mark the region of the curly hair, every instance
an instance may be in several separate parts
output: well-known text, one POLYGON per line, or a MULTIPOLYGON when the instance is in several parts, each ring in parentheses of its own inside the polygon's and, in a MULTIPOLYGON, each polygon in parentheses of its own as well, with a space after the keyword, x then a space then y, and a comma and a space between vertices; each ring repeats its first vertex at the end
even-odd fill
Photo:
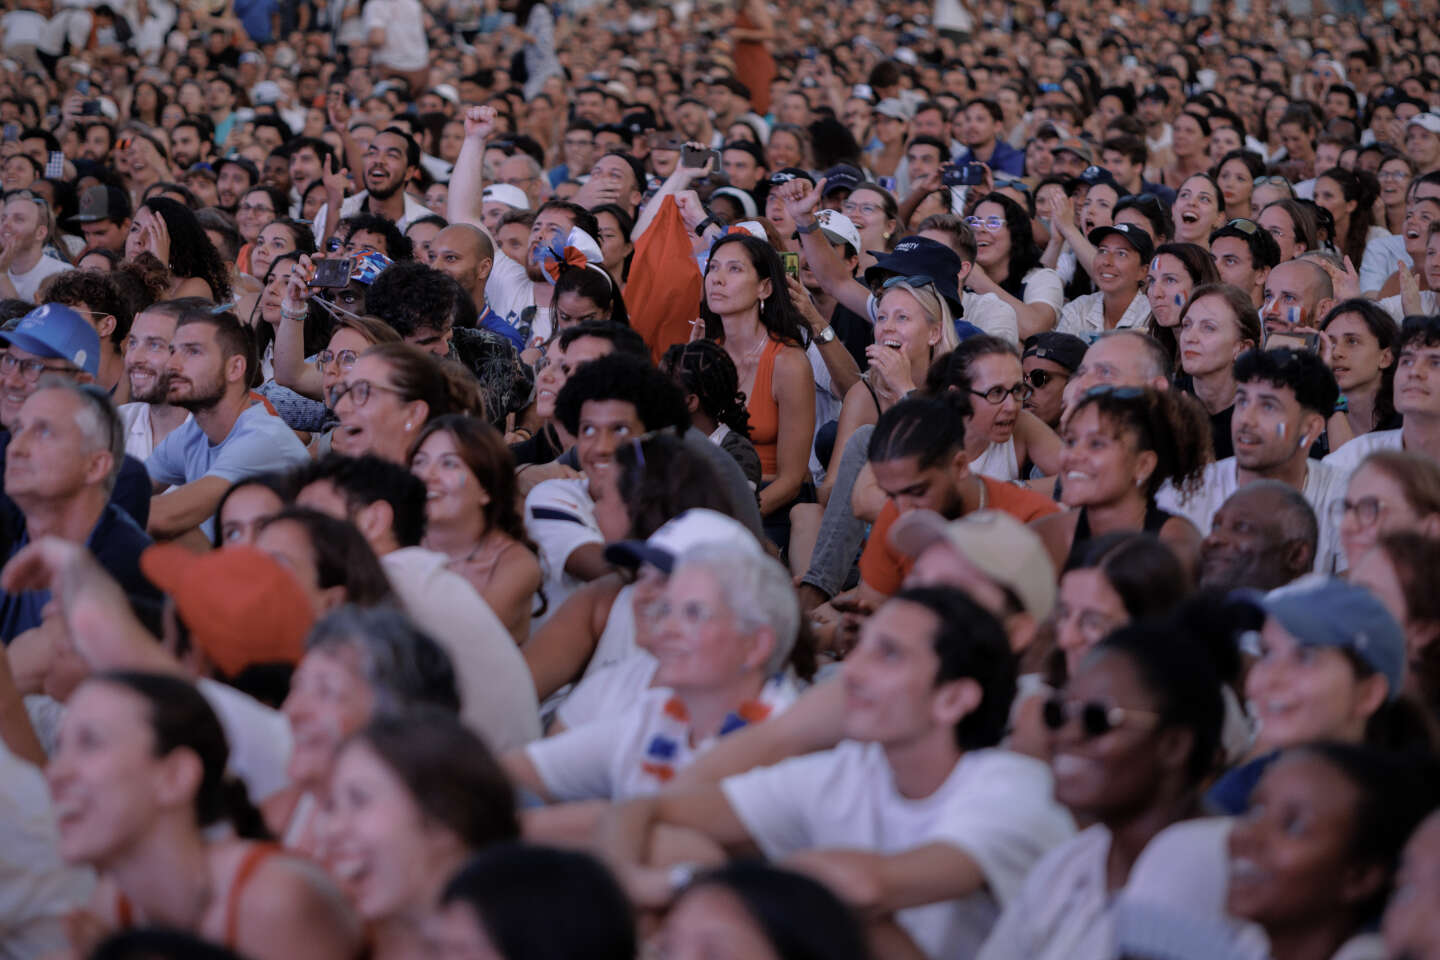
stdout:
POLYGON ((1024 276, 1040 264, 1041 250, 1035 241, 1031 219, 1026 209, 1010 197, 995 191, 982 197, 977 204, 992 203, 1002 207, 1010 240, 1010 249, 1005 278, 998 285, 1012 296, 1018 298, 1023 298, 1024 276))
POLYGON ((571 375, 555 400, 555 418, 573 435, 578 435, 581 410, 585 402, 613 400, 631 403, 646 431, 651 432, 671 427, 683 433, 690 425, 689 411, 679 387, 667 376, 645 362, 623 354, 611 354, 581 365, 571 375))
POLYGON ((691 509, 706 509, 730 516, 733 508, 708 460, 690 449, 680 437, 661 434, 642 438, 618 448, 614 457, 618 468, 617 489, 631 519, 627 538, 644 540, 670 520, 691 509))
POLYGON ((403 338, 412 337, 420 328, 430 328, 442 332, 457 326, 465 326, 461 300, 468 301, 469 297, 454 279, 442 272, 417 261, 396 262, 382 271, 370 286, 365 298, 366 312, 385 321, 403 338))
POLYGON ((1138 452, 1154 452, 1158 462, 1146 482, 1145 493, 1147 500, 1152 500, 1162 484, 1169 479, 1185 500, 1197 491, 1213 452, 1209 416, 1197 400, 1178 390, 1157 391, 1149 387, 1113 387, 1107 385, 1090 389, 1075 406, 1070 423, 1087 407, 1094 406, 1102 419, 1118 431, 1134 438, 1138 452))
POLYGON ((342 219, 337 226, 337 236, 342 232, 347 243, 356 232, 363 231, 382 236, 385 241, 385 250, 379 251, 396 263, 413 260, 413 246, 410 240, 400 231, 395 223, 384 217, 367 212, 362 212, 342 219))
POLYGON ((166 265, 177 278, 197 278, 206 282, 215 301, 223 303, 230 298, 231 290, 226 265, 200 225, 193 212, 179 202, 164 196, 153 196, 140 205, 165 222, 170 239, 170 262, 166 265))
POLYGON ((46 303, 58 303, 73 307, 82 305, 99 314, 113 316, 115 325, 108 338, 117 349, 122 346, 132 324, 133 317, 128 300, 121 293, 111 274, 86 270, 70 270, 52 276, 43 287, 42 300, 46 303))
POLYGON ((670 346, 661 360, 660 369, 672 378, 688 394, 694 394, 701 412, 748 439, 750 427, 745 394, 739 391, 738 373, 733 361, 723 347, 711 340, 699 340, 670 346))

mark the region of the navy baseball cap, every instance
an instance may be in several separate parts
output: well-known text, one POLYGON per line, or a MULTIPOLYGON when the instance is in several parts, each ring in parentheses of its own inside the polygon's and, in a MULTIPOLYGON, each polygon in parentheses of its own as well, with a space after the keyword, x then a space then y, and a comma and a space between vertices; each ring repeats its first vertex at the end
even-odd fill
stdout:
POLYGON ((813 186, 815 182, 814 178, 809 172, 799 168, 787 167, 776 171, 769 176, 768 181, 774 187, 798 179, 807 181, 813 186))
POLYGON ((36 308, 24 316, 13 330, 0 333, 0 341, 40 357, 67 361, 92 376, 98 375, 99 349, 99 337, 94 328, 75 310, 60 304, 46 304, 36 308))
POLYGON ((858 168, 848 164, 840 164, 826 170, 823 176, 826 184, 823 195, 827 197, 836 192, 843 190, 852 191, 865 181, 864 175, 858 168))
POLYGON ((1099 227, 1091 231, 1087 238, 1092 246, 1098 247, 1100 242, 1109 235, 1121 235, 1136 251, 1142 261, 1148 263, 1153 255, 1153 243, 1149 235, 1139 226, 1128 223, 1122 223, 1099 227))
POLYGON ((1074 335, 1053 331, 1047 331, 1034 335, 1025 341, 1022 360, 1034 357, 1052 362, 1072 372, 1078 368, 1087 349, 1087 344, 1080 338, 1074 335))
POLYGON ((1401 694, 1406 656, 1406 642, 1403 630, 1379 600, 1366 588, 1323 575, 1311 575, 1265 594, 1249 592, 1241 599, 1274 620, 1303 647, 1333 647, 1349 651, 1388 681, 1388 699, 1393 700, 1401 694))
POLYGON ((873 288, 893 276, 924 277, 933 282, 939 294, 947 300, 958 318, 962 310, 957 278, 963 264, 958 255, 950 248, 939 242, 919 236, 908 236, 899 241, 890 253, 870 251, 877 261, 864 272, 865 283, 873 288))

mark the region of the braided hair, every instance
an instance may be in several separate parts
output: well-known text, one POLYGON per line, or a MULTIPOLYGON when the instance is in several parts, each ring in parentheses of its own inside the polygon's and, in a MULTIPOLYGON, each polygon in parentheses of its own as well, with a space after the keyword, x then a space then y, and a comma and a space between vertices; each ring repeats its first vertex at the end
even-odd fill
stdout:
POLYGON ((695 395, 701 410, 708 416, 748 439, 750 430, 746 398, 739 390, 738 372, 733 361, 723 347, 712 340, 699 340, 669 347, 661 360, 661 370, 673 379, 686 393, 695 395))

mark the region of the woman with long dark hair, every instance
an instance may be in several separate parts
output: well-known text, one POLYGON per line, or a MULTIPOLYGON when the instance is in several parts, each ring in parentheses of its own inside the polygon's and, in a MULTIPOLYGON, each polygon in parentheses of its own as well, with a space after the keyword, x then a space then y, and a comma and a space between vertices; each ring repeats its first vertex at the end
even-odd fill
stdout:
POLYGON ((761 459, 764 485, 760 492, 761 515, 784 517, 783 508, 794 502, 808 478, 808 463, 814 432, 814 376, 804 350, 809 338, 790 297, 780 259, 770 244, 743 233, 723 236, 711 250, 705 276, 705 299, 702 311, 709 334, 724 336, 723 346, 737 368, 741 390, 747 396, 753 443, 761 459))
POLYGON ((1390 315, 1370 299, 1356 298, 1343 301, 1333 307, 1321 322, 1320 329, 1328 342, 1321 345, 1321 353, 1334 373, 1345 402, 1345 408, 1328 418, 1327 431, 1331 453, 1355 437, 1374 431, 1399 428, 1401 420, 1394 407, 1393 387, 1396 361, 1394 346, 1400 332, 1390 315))
POLYGON ((295 943, 305 943, 308 956, 350 960, 360 945, 360 927, 329 879, 309 863, 291 857, 269 844, 264 822, 240 783, 227 776, 229 752, 224 730, 204 695, 191 683, 170 675, 119 672, 98 674, 85 681, 70 698, 47 776, 59 824, 61 854, 68 862, 92 865, 100 875, 91 910, 104 927, 163 926, 185 930, 259 960, 281 960, 292 955, 295 943), (221 840, 207 837, 205 828, 227 823, 234 831, 221 840))
POLYGON ((168 295, 171 299, 194 295, 222 303, 228 299, 231 293, 227 266, 192 212, 181 203, 167 197, 155 196, 145 201, 135 212, 125 246, 126 258, 132 260, 142 253, 149 253, 166 266, 172 276, 168 295))
MULTIPOLYGON (((1341 257, 1350 261, 1358 272, 1362 269, 1367 250, 1371 244, 1390 236, 1385 227, 1375 222, 1374 206, 1379 194, 1379 181, 1370 174, 1349 171, 1337 166, 1320 174, 1315 181, 1315 203, 1329 212, 1335 221, 1335 246, 1341 257)), ((1377 247, 1375 256, 1382 255, 1377 247)))
POLYGON ((1176 241, 1158 245, 1149 265, 1145 288, 1151 311, 1147 331, 1165 347, 1173 362, 1177 357, 1180 319, 1195 288, 1205 285, 1218 283, 1220 279, 1214 261, 1207 248, 1190 243, 1176 241))
POLYGON ((966 221, 974 233, 977 248, 975 265, 965 285, 979 294, 994 293, 1015 310, 1021 343, 1034 334, 1053 329, 1063 302, 1063 282, 1057 272, 1040 264, 1041 249, 1035 242, 1030 215, 1020 204, 1003 194, 993 192, 982 197, 966 221))

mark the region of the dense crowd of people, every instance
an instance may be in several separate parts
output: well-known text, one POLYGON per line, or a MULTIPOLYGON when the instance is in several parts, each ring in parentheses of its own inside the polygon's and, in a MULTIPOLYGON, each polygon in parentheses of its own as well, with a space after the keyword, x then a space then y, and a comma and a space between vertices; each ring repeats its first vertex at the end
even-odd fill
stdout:
POLYGON ((14 0, 0 20, 0 957, 448 960, 1440 960, 1440 8, 1434 0, 1189 2, 649 0, 14 0))

